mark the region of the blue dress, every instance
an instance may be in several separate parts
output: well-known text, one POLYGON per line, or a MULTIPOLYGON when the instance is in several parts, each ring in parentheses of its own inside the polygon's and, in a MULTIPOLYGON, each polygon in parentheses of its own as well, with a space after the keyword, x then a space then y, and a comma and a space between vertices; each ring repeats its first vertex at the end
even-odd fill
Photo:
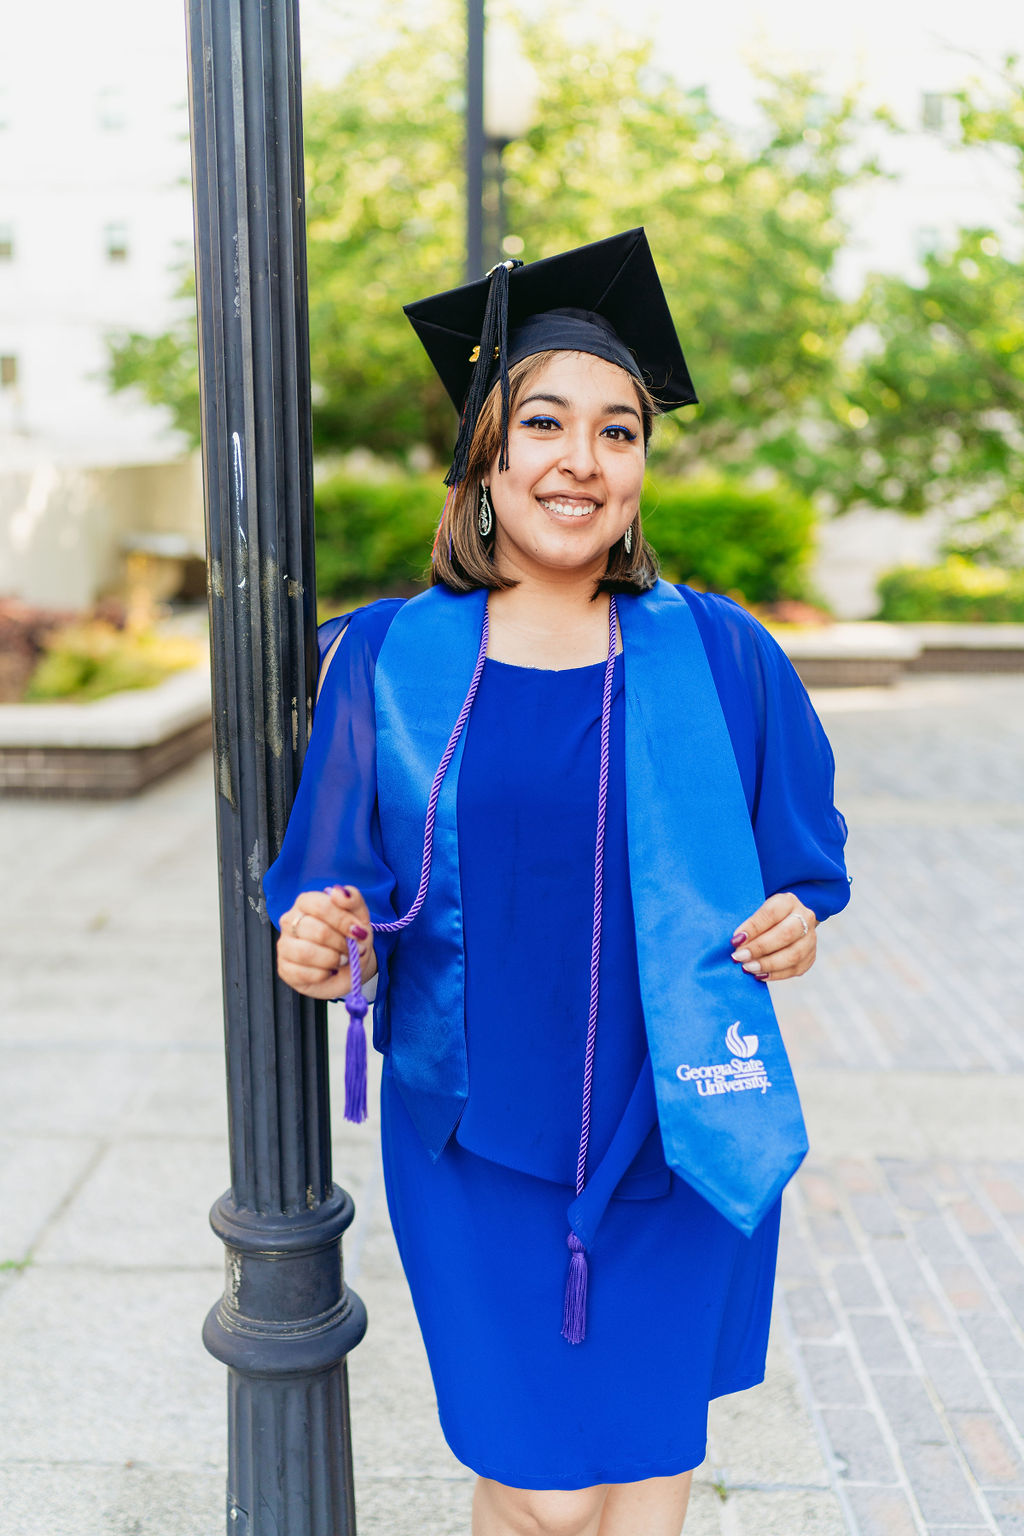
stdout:
MULTIPOLYGON (((778 1234, 778 1204, 748 1239, 666 1167, 656 1124, 612 1199, 590 1249, 586 1339, 572 1346, 560 1334, 567 1265, 566 1220, 578 1150, 588 1001, 603 664, 557 672, 523 668, 488 659, 470 718, 458 786, 458 838, 466 955, 465 1012, 470 1092, 454 1137, 435 1162, 414 1127, 386 1060, 382 1083, 382 1145, 389 1210, 432 1370, 442 1428, 455 1456, 479 1474, 522 1488, 567 1489, 681 1473, 703 1461, 709 1400, 763 1379, 778 1234)), ((831 807, 831 754, 800 684, 772 649, 768 669, 754 681, 737 668, 738 635, 751 621, 720 599, 700 599, 697 614, 738 764, 768 890, 794 889, 822 918, 846 903, 841 820, 831 807)), ((598 1020, 588 1169, 601 1160, 647 1056, 628 868, 624 755, 623 659, 615 660, 598 1020)), ((376 604, 344 639, 328 675, 300 791, 280 859, 266 877, 268 907, 276 922, 298 892, 346 877, 318 837, 339 824, 330 800, 330 753, 351 750, 358 734, 328 687, 351 688, 360 648, 378 649, 392 604, 376 604)), ((380 945, 385 969, 393 941, 380 945)))

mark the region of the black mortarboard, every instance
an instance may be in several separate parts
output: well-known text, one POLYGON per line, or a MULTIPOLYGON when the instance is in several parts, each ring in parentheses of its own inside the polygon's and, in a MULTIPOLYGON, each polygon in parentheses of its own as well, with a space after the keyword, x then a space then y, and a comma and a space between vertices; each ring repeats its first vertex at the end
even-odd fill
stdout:
POLYGON ((405 306, 405 311, 462 419, 449 484, 457 483, 465 473, 470 443, 481 406, 495 380, 501 379, 503 398, 501 468, 507 461, 508 366, 538 352, 550 350, 586 351, 620 365, 647 385, 663 410, 673 410, 697 399, 643 228, 638 228, 533 263, 503 262, 483 279, 405 306))

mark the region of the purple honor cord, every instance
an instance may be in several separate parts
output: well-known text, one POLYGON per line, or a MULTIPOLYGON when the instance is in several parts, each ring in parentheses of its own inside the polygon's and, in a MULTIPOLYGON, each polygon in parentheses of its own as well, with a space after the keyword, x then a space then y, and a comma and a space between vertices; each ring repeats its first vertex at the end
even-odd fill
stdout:
MULTIPOLYGON (((603 871, 609 767, 611 706, 617 638, 617 610, 614 594, 609 603, 609 645, 603 685, 597 827, 596 832, 593 917, 590 976, 590 1000, 585 1055, 580 1138, 576 1175, 577 1199, 585 1188, 598 1010, 603 891, 603 871)), ((483 672, 489 637, 488 613, 485 606, 479 652, 468 692, 433 780, 426 813, 420 884, 407 914, 391 922, 373 924, 377 932, 396 933, 410 925, 421 910, 429 886, 436 809, 442 783, 470 713, 483 672)), ((362 990, 358 945, 350 936, 347 941, 352 986, 344 1001, 350 1018, 346 1043, 345 1118, 358 1124, 366 1119, 366 1046, 364 1021, 368 1005, 362 990)), ((585 1336, 588 1270, 584 1245, 573 1230, 567 1238, 571 1256, 565 1296, 562 1334, 571 1343, 581 1343, 585 1336)))
MULTIPOLYGON (((479 651, 469 689, 433 780, 426 813, 423 855, 419 886, 412 904, 405 915, 393 921, 372 925, 377 932, 394 933, 403 930, 413 922, 421 909, 429 886, 436 809, 442 783, 471 710, 483 672, 489 637, 489 617, 485 606, 479 651)), ((364 1020, 368 1005, 362 990, 358 950, 354 940, 350 937, 347 941, 351 976, 351 988, 344 1000, 349 1016, 349 1026, 346 1039, 345 1102, 344 1118, 356 1124, 366 1120, 366 1048, 364 1020)))
MULTIPOLYGON (((603 871, 609 765, 611 704, 617 636, 617 614, 615 598, 612 594, 609 609, 609 649, 605 668, 602 705, 601 742, 595 860, 593 918, 590 976, 590 1001, 585 1056, 580 1138, 576 1175, 576 1194, 578 1199, 585 1186, 590 1127, 594 1059, 599 1001, 599 975, 602 923, 603 889, 603 871)), ((585 1337, 588 1269, 584 1247, 576 1232, 570 1229, 568 1244, 571 1254, 564 1304, 562 1335, 571 1343, 581 1343, 585 1337)))

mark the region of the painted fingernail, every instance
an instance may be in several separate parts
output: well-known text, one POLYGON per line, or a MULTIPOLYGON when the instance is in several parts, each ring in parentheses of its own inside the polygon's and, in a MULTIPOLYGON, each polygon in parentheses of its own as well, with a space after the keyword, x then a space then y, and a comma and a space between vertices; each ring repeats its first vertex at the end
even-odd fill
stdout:
POLYGON ((351 889, 346 886, 340 887, 342 894, 346 897, 351 897, 352 893, 351 889))
POLYGON ((750 950, 744 948, 734 952, 732 959, 738 962, 749 961, 751 957, 750 950))
POLYGON ((744 931, 737 931, 732 938, 732 944, 741 944, 747 942, 748 934, 744 931))
POLYGON ((766 983, 770 980, 770 976, 767 974, 758 974, 754 978, 764 983, 766 983))
POLYGON ((368 936, 368 931, 360 925, 353 925, 351 932, 354 937, 360 940, 366 939, 368 936))
POLYGON ((742 966, 744 971, 751 974, 758 974, 761 970, 761 963, 756 960, 751 960, 742 966))

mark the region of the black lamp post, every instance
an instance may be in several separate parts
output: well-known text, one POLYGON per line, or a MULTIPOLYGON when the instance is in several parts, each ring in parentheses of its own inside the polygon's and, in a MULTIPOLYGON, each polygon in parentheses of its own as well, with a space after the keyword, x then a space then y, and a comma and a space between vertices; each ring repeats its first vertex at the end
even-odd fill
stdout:
POLYGON ((489 185, 483 193, 485 234, 483 259, 486 266, 520 253, 518 249, 504 249, 508 228, 505 192, 504 153, 510 143, 526 135, 535 117, 538 94, 538 83, 534 70, 523 55, 516 32, 510 27, 499 22, 487 26, 483 55, 484 70, 483 83, 482 130, 489 185))
POLYGON ((275 978, 273 931, 262 900, 261 874, 278 851, 303 760, 317 670, 308 335, 297 0, 187 0, 188 41, 205 491, 208 543, 231 1184, 210 1217, 226 1248, 226 1291, 205 1322, 205 1344, 229 1369, 227 1531, 237 1536, 348 1536, 355 1531, 345 1358, 366 1329, 363 1305, 343 1284, 340 1236, 353 1217, 352 1201, 332 1182, 325 1009, 296 995, 275 978))
POLYGON ((467 0, 466 122, 465 134, 466 207, 467 211, 466 282, 476 281, 484 272, 483 206, 485 140, 484 131, 484 51, 485 11, 484 0, 467 0))

